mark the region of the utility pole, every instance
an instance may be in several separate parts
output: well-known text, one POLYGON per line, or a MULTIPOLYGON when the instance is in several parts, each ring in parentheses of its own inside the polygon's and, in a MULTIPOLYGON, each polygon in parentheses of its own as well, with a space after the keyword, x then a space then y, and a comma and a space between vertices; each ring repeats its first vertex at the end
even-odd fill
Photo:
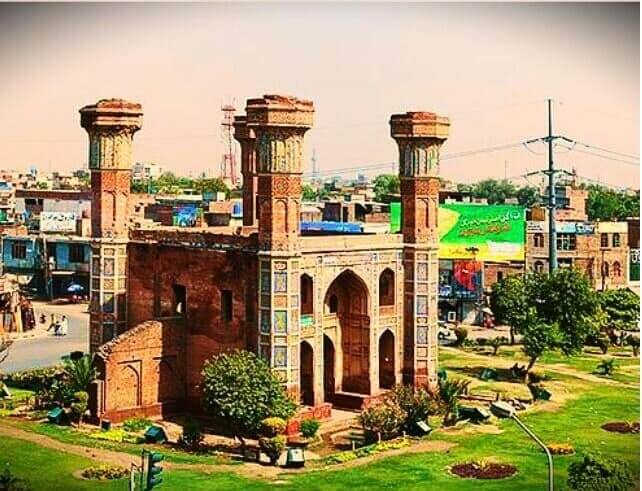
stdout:
POLYGON ((549 273, 552 274, 557 268, 557 260, 556 241, 557 237, 555 225, 556 207, 555 182, 555 175, 553 151, 553 141, 554 139, 552 131, 552 111, 551 104, 552 100, 548 97, 547 101, 548 109, 548 135, 547 139, 548 145, 548 194, 549 226, 549 273))

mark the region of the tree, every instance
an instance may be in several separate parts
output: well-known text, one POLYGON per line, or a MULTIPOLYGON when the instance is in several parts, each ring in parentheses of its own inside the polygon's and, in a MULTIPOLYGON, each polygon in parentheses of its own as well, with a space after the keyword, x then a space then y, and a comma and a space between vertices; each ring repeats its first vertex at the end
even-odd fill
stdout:
POLYGON ((85 391, 79 391, 74 393, 74 402, 71 403, 71 409, 74 414, 78 419, 78 426, 81 427, 83 417, 87 411, 88 407, 89 394, 85 391))
POLYGON ((538 317, 535 308, 530 308, 520 322, 519 331, 522 335, 523 351, 529 358, 529 362, 526 369, 526 377, 528 380, 528 375, 538 358, 547 351, 554 349, 559 344, 560 334, 557 324, 548 324, 544 322, 538 317))
POLYGON ((396 194, 400 194, 400 183, 399 176, 392 174, 383 174, 376 177, 374 181, 374 185, 375 199, 381 202, 387 200, 386 195, 396 194))
POLYGON ((313 187, 305 183, 302 187, 302 200, 305 201, 315 201, 317 198, 317 194, 313 187))
POLYGON ((491 304, 493 312, 500 323, 508 324, 510 327, 510 343, 514 345, 514 340, 515 328, 523 322, 528 309, 529 301, 526 282, 524 276, 511 275, 492 285, 491 304))
POLYGON ((92 355, 86 354, 77 359, 65 359, 63 362, 63 371, 66 383, 69 387, 69 390, 75 393, 87 391, 89 386, 98 376, 97 372, 93 365, 92 355))
POLYGON ((148 180, 142 181, 144 180, 136 180, 136 181, 132 179, 131 182, 130 186, 130 190, 132 193, 141 194, 147 193, 148 191, 149 184, 150 184, 148 180))
POLYGON ((530 208, 535 205, 540 204, 541 199, 539 191, 536 187, 530 186, 524 186, 517 189, 516 196, 520 205, 530 208))
POLYGON ((203 381, 201 387, 203 392, 205 408, 224 425, 245 445, 244 437, 255 436, 262 422, 266 417, 279 417, 287 420, 293 415, 296 405, 285 391, 279 378, 270 368, 266 361, 247 351, 235 351, 214 356, 204 364, 202 372, 203 381))
POLYGON ((445 409, 443 422, 445 426, 447 426, 455 424, 459 415, 459 397, 467 392, 471 382, 472 381, 460 378, 439 379, 439 395, 445 409))
POLYGON ((571 489, 586 491, 626 491, 634 488, 635 481, 631 471, 626 463, 617 459, 607 458, 597 453, 592 452, 585 455, 582 460, 571 463, 568 470, 568 484, 571 489))
POLYGON ((516 196, 516 188, 512 183, 506 180, 487 179, 479 182, 473 185, 471 190, 472 194, 475 198, 486 198, 489 204, 503 203, 508 198, 512 198, 516 196))
POLYGON ((559 348, 567 356, 581 351, 588 336, 597 334, 601 321, 601 312, 597 295, 585 275, 577 269, 571 268, 558 268, 552 275, 539 275, 534 285, 530 287, 529 297, 535 301, 534 306, 541 321, 549 325, 558 325, 560 334, 559 348))
POLYGON ((201 178, 193 182, 193 187, 200 193, 216 193, 221 192, 225 193, 227 199, 230 194, 230 190, 222 179, 218 178, 201 178))
POLYGON ((638 217, 640 199, 639 190, 634 194, 618 191, 595 185, 591 185, 587 187, 588 191, 588 196, 586 204, 588 216, 589 220, 612 221, 620 221, 630 217, 638 217))
POLYGON ((598 293, 600 304, 608 318, 608 324, 614 328, 625 329, 638 325, 640 318, 640 298, 632 291, 626 288, 614 289, 604 291, 598 293))

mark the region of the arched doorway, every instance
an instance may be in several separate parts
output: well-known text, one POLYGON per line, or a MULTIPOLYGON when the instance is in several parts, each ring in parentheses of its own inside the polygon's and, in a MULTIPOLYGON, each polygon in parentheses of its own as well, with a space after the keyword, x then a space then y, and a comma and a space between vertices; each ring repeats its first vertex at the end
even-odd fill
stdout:
POLYGON ((325 308, 327 313, 336 313, 341 331, 341 343, 343 367, 341 390, 347 392, 370 394, 369 365, 369 334, 370 320, 368 314, 368 291, 364 282, 352 271, 346 270, 337 277, 331 284, 326 293, 325 300, 325 308))
POLYGON ((390 330, 386 330, 381 336, 379 340, 379 387, 382 389, 391 389, 395 383, 394 360, 394 336, 390 330))
POLYGON ((335 391, 335 378, 334 374, 335 370, 335 348, 330 338, 326 335, 324 335, 323 355, 324 365, 324 400, 329 401, 334 393, 335 391))
POLYGON ((314 406, 314 392, 313 363, 313 350, 309 342, 303 341, 300 346, 300 385, 301 399, 303 404, 309 406, 314 406))

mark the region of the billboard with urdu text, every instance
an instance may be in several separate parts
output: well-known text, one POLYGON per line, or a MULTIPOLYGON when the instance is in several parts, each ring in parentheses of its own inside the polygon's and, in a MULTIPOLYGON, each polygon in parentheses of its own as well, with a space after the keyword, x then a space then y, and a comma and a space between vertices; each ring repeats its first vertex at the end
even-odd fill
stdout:
POLYGON ((481 261, 523 261, 525 256, 525 207, 514 205, 485 205, 461 203, 440 205, 438 220, 440 242, 439 251, 439 259, 475 259, 481 261))

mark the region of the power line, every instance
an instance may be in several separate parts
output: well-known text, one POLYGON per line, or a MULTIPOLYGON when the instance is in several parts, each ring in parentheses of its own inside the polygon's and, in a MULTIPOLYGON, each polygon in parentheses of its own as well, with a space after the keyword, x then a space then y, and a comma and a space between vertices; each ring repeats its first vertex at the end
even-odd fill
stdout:
POLYGON ((566 146, 561 144, 556 144, 559 146, 567 149, 570 151, 574 151, 582 153, 596 157, 618 162, 629 165, 639 167, 639 161, 638 163, 609 156, 586 150, 584 150, 566 146))

